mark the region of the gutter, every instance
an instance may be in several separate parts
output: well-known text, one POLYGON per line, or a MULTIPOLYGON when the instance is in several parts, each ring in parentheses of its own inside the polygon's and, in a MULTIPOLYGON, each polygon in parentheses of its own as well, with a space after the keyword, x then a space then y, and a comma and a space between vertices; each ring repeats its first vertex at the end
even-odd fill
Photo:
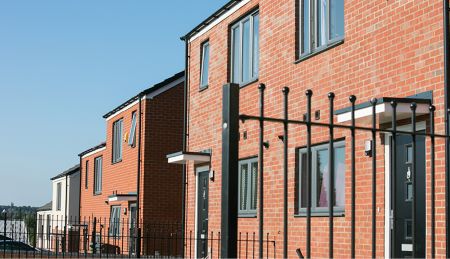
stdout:
MULTIPOLYGON (((448 136, 450 132, 449 118, 450 100, 449 94, 450 90, 449 80, 450 72, 450 50, 448 45, 450 42, 450 33, 449 8, 449 4, 448 0, 443 0, 443 15, 444 43, 444 93, 445 115, 445 135, 448 136)), ((445 144, 445 213, 446 235, 446 258, 450 258, 450 244, 449 240, 450 234, 450 226, 449 222, 450 208, 450 192, 449 188, 450 180, 450 139, 447 137, 445 144)))
POLYGON ((139 115, 138 120, 139 127, 138 132, 138 141, 137 146, 138 150, 137 161, 137 186, 136 191, 137 189, 136 206, 136 226, 135 228, 137 240, 136 241, 135 253, 137 258, 140 258, 141 246, 141 240, 140 236, 141 230, 139 226, 140 222, 140 190, 141 168, 141 143, 142 137, 141 139, 142 131, 142 98, 145 94, 146 93, 142 92, 138 95, 139 100, 139 104, 138 115, 139 115))

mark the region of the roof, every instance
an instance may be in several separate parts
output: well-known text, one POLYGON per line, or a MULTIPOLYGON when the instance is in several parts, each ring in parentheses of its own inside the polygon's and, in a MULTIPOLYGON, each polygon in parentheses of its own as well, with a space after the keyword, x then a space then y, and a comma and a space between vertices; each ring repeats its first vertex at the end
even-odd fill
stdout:
POLYGON ((139 97, 145 95, 150 94, 171 83, 183 77, 184 77, 184 71, 182 71, 168 78, 161 82, 156 84, 136 95, 126 101, 114 109, 110 111, 103 116, 105 119, 109 117, 122 109, 135 101, 139 99, 139 97))
POLYGON ((191 37, 202 30, 204 28, 219 18, 226 12, 242 1, 243 0, 231 0, 223 6, 210 16, 185 35, 181 37, 181 41, 187 39, 191 37))
POLYGON ((50 180, 54 180, 65 176, 69 176, 77 172, 79 172, 80 166, 81 165, 77 164, 59 174, 51 178, 50 180))
POLYGON ((52 210, 52 201, 49 202, 42 206, 38 208, 37 207, 37 211, 45 211, 52 210))
POLYGON ((81 154, 77 155, 81 157, 89 153, 104 147, 106 146, 106 142, 102 142, 102 143, 98 145, 88 149, 80 153, 81 154))

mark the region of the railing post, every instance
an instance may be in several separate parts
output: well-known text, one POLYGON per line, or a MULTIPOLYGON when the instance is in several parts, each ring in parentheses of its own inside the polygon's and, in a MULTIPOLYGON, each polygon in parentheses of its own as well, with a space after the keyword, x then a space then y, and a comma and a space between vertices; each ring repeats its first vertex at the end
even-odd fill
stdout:
POLYGON ((223 88, 222 135, 222 201, 221 208, 222 212, 221 221, 221 258, 237 258, 237 237, 238 223, 237 219, 238 213, 238 166, 239 134, 239 85, 235 84, 225 84, 223 88))
POLYGON ((97 219, 95 216, 93 219, 92 239, 92 253, 95 254, 96 254, 96 231, 97 219))

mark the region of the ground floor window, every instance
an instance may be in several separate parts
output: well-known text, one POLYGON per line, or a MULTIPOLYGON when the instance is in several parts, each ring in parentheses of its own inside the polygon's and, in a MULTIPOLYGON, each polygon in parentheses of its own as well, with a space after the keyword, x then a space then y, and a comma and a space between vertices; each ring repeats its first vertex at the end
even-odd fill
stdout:
POLYGON ((257 188, 258 166, 258 158, 253 158, 251 159, 241 160, 239 163, 239 215, 243 216, 248 215, 252 216, 256 215, 257 201, 257 188))
POLYGON ((111 207, 110 222, 109 235, 112 237, 119 237, 120 233, 120 215, 121 207, 119 206, 113 206, 111 207))
MULTIPOLYGON (((329 179, 330 179, 328 167, 329 167, 329 144, 327 143, 311 147, 311 155, 312 187, 311 197, 312 201, 311 210, 313 214, 324 214, 328 213, 329 199, 329 179)), ((345 208, 345 141, 334 142, 334 170, 335 174, 334 185, 334 213, 343 213, 345 208)), ((299 214, 302 214, 306 213, 307 203, 307 148, 301 148, 298 153, 298 167, 299 184, 298 188, 299 206, 299 214)))

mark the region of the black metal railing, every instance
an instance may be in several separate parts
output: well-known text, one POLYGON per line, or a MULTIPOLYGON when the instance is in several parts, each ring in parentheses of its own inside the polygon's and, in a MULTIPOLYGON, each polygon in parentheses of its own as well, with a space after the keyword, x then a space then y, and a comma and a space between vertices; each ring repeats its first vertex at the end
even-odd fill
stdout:
MULTIPOLYGON (((370 125, 357 125, 356 112, 357 96, 351 95, 348 100, 348 106, 349 120, 344 123, 336 123, 335 103, 337 98, 343 98, 331 92, 328 95, 328 108, 321 105, 319 109, 328 110, 329 122, 312 121, 312 107, 313 91, 307 89, 303 105, 306 109, 303 119, 292 119, 288 112, 289 88, 285 87, 281 92, 283 96, 282 110, 284 115, 280 118, 265 116, 265 84, 259 84, 259 115, 252 115, 239 113, 239 108, 229 106, 239 104, 239 86, 234 84, 228 84, 224 86, 224 99, 223 134, 228 137, 223 139, 230 148, 223 150, 223 156, 228 159, 222 173, 228 175, 231 184, 237 179, 237 171, 226 170, 239 161, 228 158, 238 156, 232 152, 237 152, 235 146, 239 146, 239 138, 230 138, 229 136, 239 136, 239 132, 232 132, 240 129, 234 123, 240 124, 249 121, 259 122, 259 207, 258 220, 259 224, 258 245, 258 257, 262 258, 266 256, 263 248, 264 232, 264 156, 268 148, 265 138, 267 134, 264 130, 267 124, 284 124, 284 133, 280 137, 283 141, 284 158, 283 165, 283 224, 283 258, 288 258, 289 251, 297 251, 299 257, 312 258, 312 248, 318 249, 317 245, 313 244, 311 238, 314 232, 311 222, 312 214, 312 171, 311 148, 318 143, 312 142, 312 136, 321 134, 321 141, 328 142, 328 171, 329 175, 328 190, 335 190, 335 170, 334 166, 335 152, 333 146, 336 135, 334 130, 339 130, 341 136, 350 142, 350 159, 345 162, 349 166, 351 175, 350 230, 344 233, 340 231, 339 236, 348 234, 350 242, 345 243, 348 247, 348 256, 354 258, 357 254, 356 237, 357 220, 356 197, 356 176, 358 172, 363 170, 357 168, 356 153, 356 143, 357 135, 361 133, 367 133, 372 144, 370 158, 371 169, 365 168, 364 173, 369 170, 371 177, 371 211, 370 215, 371 238, 366 240, 371 243, 370 253, 373 258, 377 257, 377 241, 382 239, 377 230, 377 201, 377 177, 377 162, 380 158, 376 151, 382 146, 377 139, 377 134, 389 135, 391 140, 390 176, 393 182, 391 186, 392 236, 391 248, 394 249, 397 244, 395 239, 397 219, 396 189, 395 180, 397 173, 397 153, 396 142, 399 136, 408 136, 411 140, 412 158, 409 162, 411 171, 410 181, 412 186, 411 203, 411 239, 412 249, 409 256, 416 257, 426 256, 426 249, 418 251, 418 247, 425 246, 417 241, 419 237, 426 241, 426 245, 431 248, 429 256, 436 257, 436 169, 435 163, 436 159, 444 159, 448 156, 443 152, 436 153, 436 139, 442 140, 442 145, 449 140, 449 136, 435 133, 435 107, 430 99, 394 98, 383 98, 383 104, 390 108, 388 121, 378 121, 377 110, 377 105, 381 103, 376 98, 372 98, 364 107, 371 112, 365 122, 370 125), (288 192, 288 167, 288 125, 296 125, 304 128, 304 137, 302 141, 306 141, 306 196, 305 221, 306 229, 305 233, 288 234, 288 192), (418 217, 417 212, 418 191, 417 186, 417 146, 418 138, 428 140, 429 149, 425 148, 426 179, 430 178, 430 199, 426 196, 427 203, 431 198, 430 209, 425 209, 425 217, 430 225, 425 227, 430 230, 429 238, 417 230, 418 217), (289 239, 293 234, 305 241, 300 248, 289 247, 289 239), (416 125, 419 120, 426 123, 426 131, 418 131, 416 125), (399 124, 408 125, 409 130, 399 130, 399 124), (398 105, 402 105, 402 118, 398 117, 398 105), (422 114, 417 114, 418 104, 420 104, 422 114), (409 112, 405 113, 405 103, 409 108, 409 112), (423 113, 424 104, 428 110, 423 113), (315 131, 318 127, 324 130, 315 131)), ((335 249, 334 203, 336 199, 335 191, 329 191, 326 216, 328 217, 328 257, 333 258, 335 249)), ((225 216, 234 216, 233 211, 223 209, 235 207, 231 202, 222 206, 225 216)), ((231 233, 233 228, 237 228, 237 224, 232 226, 221 226, 231 233)), ((392 250, 388 256, 396 257, 400 256, 396 251, 392 250)), ((240 238, 227 235, 228 239, 235 240, 240 238)), ((236 241, 230 245, 237 245, 236 241)), ((446 235, 445 241, 449 239, 446 235)))

